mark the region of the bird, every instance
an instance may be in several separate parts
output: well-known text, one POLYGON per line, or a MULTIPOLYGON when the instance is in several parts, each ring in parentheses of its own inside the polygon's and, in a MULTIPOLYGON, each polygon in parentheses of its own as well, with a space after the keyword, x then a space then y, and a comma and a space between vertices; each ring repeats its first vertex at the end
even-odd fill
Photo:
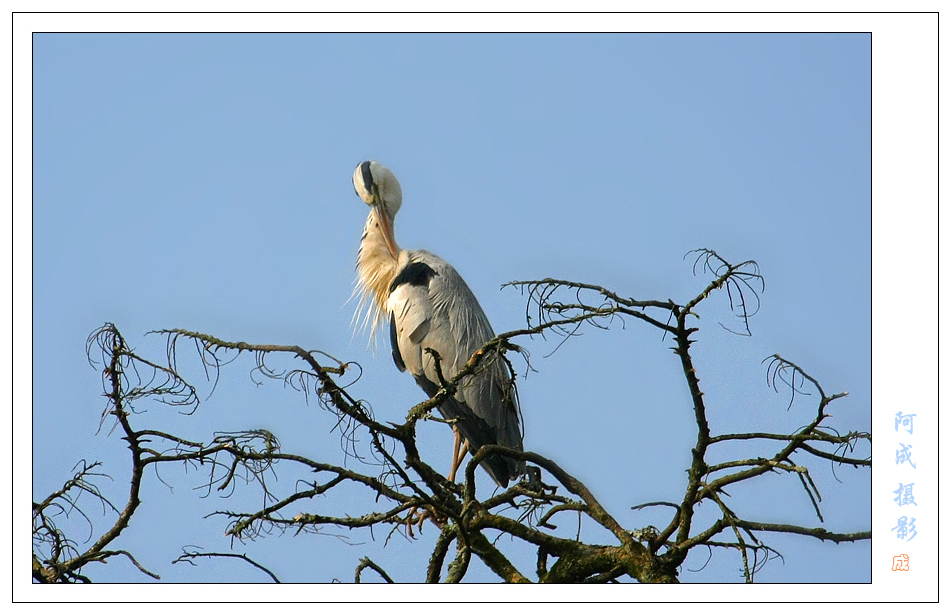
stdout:
MULTIPOLYGON (((402 204, 402 188, 392 171, 372 159, 357 165, 352 180, 355 192, 370 207, 357 256, 357 281, 354 293, 361 295, 354 322, 365 312, 362 325, 375 333, 388 325, 393 359, 400 372, 409 372, 427 395, 433 398, 441 388, 441 382, 451 380, 484 345, 495 336, 491 324, 470 288, 450 263, 427 251, 400 249, 394 237, 394 219, 402 204)), ((452 481, 467 451, 475 454, 481 446, 494 444, 523 451, 522 419, 514 377, 508 364, 498 353, 488 353, 473 373, 461 379, 454 394, 443 399, 438 406, 440 414, 454 426, 453 458, 448 478, 452 481)), ((525 472, 525 462, 493 453, 485 457, 480 465, 498 485, 504 488, 525 472)))

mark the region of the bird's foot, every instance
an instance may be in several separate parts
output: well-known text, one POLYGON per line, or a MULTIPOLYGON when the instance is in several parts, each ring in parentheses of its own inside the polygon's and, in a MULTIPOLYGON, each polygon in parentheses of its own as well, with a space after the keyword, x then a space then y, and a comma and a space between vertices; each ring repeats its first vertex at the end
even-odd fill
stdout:
POLYGON ((435 513, 432 509, 415 507, 410 509, 409 513, 404 521, 408 534, 410 538, 415 538, 413 527, 415 526, 421 534, 425 522, 428 518, 434 524, 441 529, 447 520, 445 516, 435 513))

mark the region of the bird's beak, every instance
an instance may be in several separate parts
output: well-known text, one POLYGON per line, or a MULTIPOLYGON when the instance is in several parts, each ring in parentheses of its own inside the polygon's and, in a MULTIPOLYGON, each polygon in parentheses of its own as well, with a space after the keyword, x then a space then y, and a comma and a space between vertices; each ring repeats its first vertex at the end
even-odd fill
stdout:
POLYGON ((390 252, 394 259, 398 258, 399 251, 396 245, 392 222, 384 206, 377 187, 375 185, 372 190, 372 203, 369 205, 374 208, 377 214, 377 219, 382 231, 385 242, 390 252))

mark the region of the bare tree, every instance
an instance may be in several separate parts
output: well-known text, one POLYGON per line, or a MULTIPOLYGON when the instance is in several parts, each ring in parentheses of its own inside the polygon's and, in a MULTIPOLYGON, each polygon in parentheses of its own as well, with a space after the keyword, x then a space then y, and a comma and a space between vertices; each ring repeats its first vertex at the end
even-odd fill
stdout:
MULTIPOLYGON (((806 525, 764 522, 726 505, 725 489, 767 474, 795 474, 821 522, 820 493, 810 474, 810 464, 819 461, 870 468, 870 434, 852 431, 843 434, 829 426, 827 408, 846 393, 829 394, 806 370, 777 354, 764 360, 770 385, 794 398, 810 389, 817 394, 814 410, 802 427, 790 433, 712 433, 691 349, 698 327, 695 308, 716 293, 724 295, 740 324, 739 334, 750 335, 749 320, 758 308, 762 279, 755 261, 731 264, 709 249, 695 251, 694 273, 710 279, 698 294, 685 302, 629 299, 601 286, 554 279, 512 282, 527 294, 526 328, 498 335, 472 356, 460 373, 442 375, 441 388, 434 397, 409 409, 402 424, 377 422, 369 406, 349 393, 358 366, 303 347, 229 342, 204 333, 176 329, 159 331, 166 339, 167 354, 160 362, 136 354, 113 324, 107 324, 90 334, 87 348, 91 361, 101 366, 107 404, 103 414, 127 443, 131 454, 130 494, 122 507, 111 505, 93 483, 102 476, 99 464, 82 462, 64 486, 33 506, 33 578, 38 582, 89 582, 86 565, 120 556, 130 559, 143 573, 157 578, 126 551, 110 549, 138 508, 144 472, 150 466, 181 463, 204 474, 207 489, 232 490, 239 479, 261 491, 265 505, 250 512, 218 511, 236 541, 253 540, 274 532, 319 532, 343 528, 385 528, 388 539, 397 533, 411 537, 419 509, 440 528, 426 568, 417 580, 457 582, 465 578, 474 555, 504 582, 609 582, 628 577, 641 582, 677 582, 685 558, 693 549, 727 549, 738 554, 748 583, 774 552, 763 536, 789 534, 838 543, 871 539, 871 532, 837 533, 806 525), (419 420, 438 420, 431 412, 468 374, 518 348, 513 340, 553 334, 569 339, 587 325, 605 329, 632 320, 659 330, 680 361, 697 429, 683 495, 677 502, 642 502, 633 509, 660 507, 671 510, 665 527, 624 528, 588 488, 555 461, 534 453, 488 445, 473 453, 460 484, 450 483, 420 455, 415 437, 419 420), (361 470, 283 452, 275 435, 261 430, 216 434, 202 443, 154 429, 137 429, 133 406, 154 402, 195 410, 199 394, 179 371, 179 357, 194 351, 211 380, 246 352, 253 357, 254 373, 288 384, 333 414, 349 457, 361 470), (522 481, 484 499, 476 497, 477 465, 490 453, 526 460, 530 471, 522 481), (76 502, 83 493, 100 502, 104 513, 116 514, 115 523, 84 548, 56 525, 63 515, 91 515, 76 502), (375 497, 360 516, 327 513, 318 496, 332 497, 344 485, 356 486, 375 497), (594 544, 556 533, 555 521, 569 514, 607 530, 609 544, 594 544), (712 463, 710 453, 722 444, 753 441, 773 447, 771 454, 712 463), (518 569, 498 544, 499 535, 512 537, 514 545, 537 553, 535 570, 518 569), (702 502, 711 502, 720 513, 714 520, 700 523, 694 513, 702 502), (279 489, 273 476, 302 475, 290 488, 279 489), (296 513, 303 505, 314 512, 296 513), (277 367, 283 357, 290 367, 277 367)), ((278 581, 267 567, 238 552, 217 553, 186 547, 178 562, 219 556, 243 560, 278 581)), ((380 565, 364 557, 354 573, 358 583, 368 568, 389 583, 393 580, 380 565)))

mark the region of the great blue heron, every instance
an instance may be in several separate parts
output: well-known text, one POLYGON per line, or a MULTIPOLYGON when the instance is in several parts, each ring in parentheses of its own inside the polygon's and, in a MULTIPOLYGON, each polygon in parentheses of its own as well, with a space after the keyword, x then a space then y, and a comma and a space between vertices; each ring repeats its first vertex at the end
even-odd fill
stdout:
MULTIPOLYGON (((393 172, 375 161, 365 161, 353 173, 353 185, 358 196, 371 207, 362 238, 357 260, 358 288, 362 295, 357 314, 367 307, 364 323, 374 331, 388 319, 393 358, 400 371, 409 371, 428 396, 433 397, 441 388, 435 358, 425 350, 430 348, 438 354, 440 368, 446 380, 453 378, 482 346, 496 335, 473 293, 453 267, 428 251, 399 249, 394 236, 394 218, 402 203, 402 189, 393 172)), ((454 451, 449 477, 452 481, 467 449, 474 454, 483 445, 496 444, 522 451, 520 414, 514 380, 506 363, 494 354, 485 358, 473 374, 462 379, 454 396, 446 397, 438 407, 445 419, 454 421, 454 451), (461 447, 460 434, 466 445, 461 447)), ((480 464, 502 488, 524 472, 524 463, 501 455, 489 455, 480 464)))

